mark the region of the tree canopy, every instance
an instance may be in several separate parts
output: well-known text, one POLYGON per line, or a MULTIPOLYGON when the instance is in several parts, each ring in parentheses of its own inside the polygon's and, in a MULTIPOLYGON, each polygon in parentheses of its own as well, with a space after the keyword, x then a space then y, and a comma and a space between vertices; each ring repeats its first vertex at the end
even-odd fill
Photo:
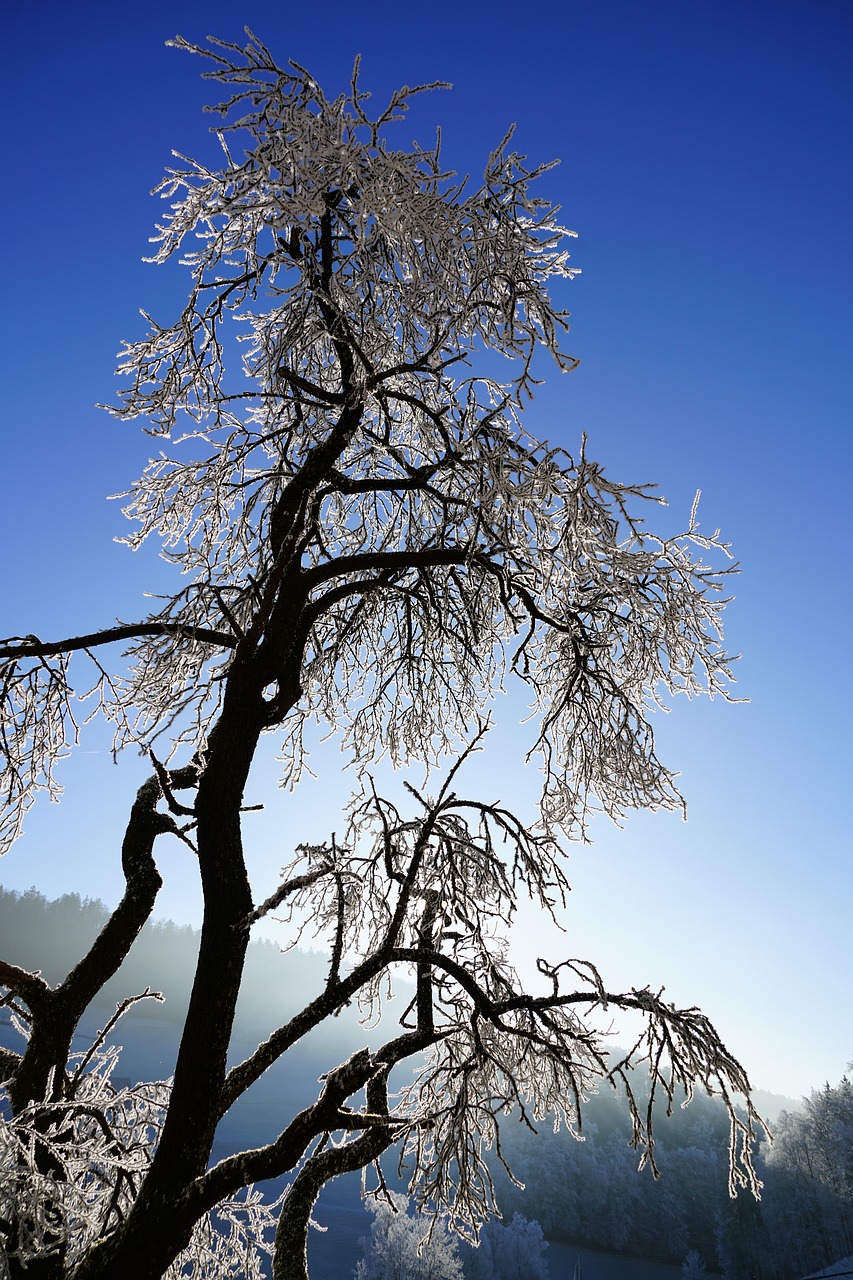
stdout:
MULTIPOLYGON (((573 276, 557 211, 536 192, 548 165, 530 165, 505 135, 475 187, 446 170, 440 146, 397 148, 389 140, 414 95, 440 85, 403 88, 375 112, 354 71, 349 91, 331 100, 301 66, 280 66, 250 32, 247 45, 173 43, 208 60, 207 76, 226 91, 218 112, 219 169, 180 158, 158 189, 170 203, 156 234, 155 263, 178 257, 189 273, 184 310, 123 347, 120 419, 141 420, 160 450, 125 496, 130 548, 156 537, 170 566, 150 615, 58 641, 21 633, 0 643, 3 844, 11 845, 38 790, 59 794, 53 767, 75 740, 78 696, 114 725, 116 753, 129 746, 150 756, 152 771, 133 804, 120 850, 127 891, 91 948, 60 984, 3 962, 0 978, 28 1040, 20 1057, 5 1059, 13 1117, 4 1131, 19 1190, 0 1223, 13 1275, 144 1278, 177 1273, 189 1256, 204 1270, 211 1211, 239 1218, 234 1199, 252 1182, 291 1174, 277 1220, 274 1276, 304 1278, 306 1228, 320 1186, 344 1170, 367 1167, 393 1144, 410 1163, 412 1193, 470 1235, 495 1207, 484 1150, 500 1141, 500 1118, 516 1107, 530 1125, 547 1115, 579 1131, 584 1099, 601 1079, 625 1089, 637 1144, 654 1165, 653 1105, 700 1086, 725 1098, 732 1120, 731 1185, 755 1185, 749 1153, 754 1113, 737 1114, 732 1094, 750 1094, 747 1076, 698 1009, 677 1010, 649 987, 611 993, 590 961, 539 959, 542 993, 527 993, 509 961, 506 928, 522 895, 556 918, 566 885, 559 839, 585 837, 590 813, 680 807, 674 773, 657 758, 650 712, 678 692, 727 696, 731 672, 721 633, 728 546, 699 530, 695 506, 682 537, 658 537, 644 527, 651 487, 611 481, 581 443, 574 454, 532 438, 522 423, 543 356, 564 373, 577 363, 562 347, 568 321, 550 290, 573 276), (138 1121, 134 1090, 106 1106, 111 1058, 69 1058, 79 1016, 119 966, 152 910, 161 879, 153 849, 160 835, 179 837, 196 856, 205 907, 197 967, 171 1090, 159 1091, 138 1121), (299 847, 273 896, 258 904, 248 878, 242 817, 244 789, 263 734, 277 735, 286 784, 299 781, 304 728, 310 717, 338 731, 362 774, 345 839, 299 847), (263 1147, 209 1164, 218 1121, 271 1063, 351 1001, 387 1021, 389 985, 398 972, 414 975, 416 994, 385 1043, 330 1067, 316 1102, 291 1118, 263 1147), (331 951, 325 985, 239 1065, 226 1064, 250 927, 271 911, 291 922, 294 941, 306 917, 331 951), (530 830, 501 804, 465 799, 457 790, 466 754, 483 746, 494 689, 511 676, 527 684, 544 781, 539 825, 530 830), (409 813, 377 794, 368 769, 381 756, 439 771, 434 792, 412 790, 409 813), (613 1065, 590 1015, 611 1007, 638 1011, 645 1027, 627 1058, 613 1065), (83 1126, 71 1147, 90 1150, 84 1209, 72 1186, 67 1135, 83 1126), (651 1101, 641 1109, 631 1088, 630 1067, 644 1058, 652 1069, 651 1101), (415 1076, 392 1090, 392 1071, 412 1058, 415 1076)), ((257 1210, 249 1235, 262 1236, 272 1210, 257 1210)))

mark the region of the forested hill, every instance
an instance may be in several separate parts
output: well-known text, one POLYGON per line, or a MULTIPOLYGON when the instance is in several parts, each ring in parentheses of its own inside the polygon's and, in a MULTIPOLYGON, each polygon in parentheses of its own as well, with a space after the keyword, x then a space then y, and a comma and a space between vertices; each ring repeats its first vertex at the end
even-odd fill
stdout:
MULTIPOLYGON (((61 981, 87 950, 110 915, 104 903, 70 894, 49 902, 33 888, 22 894, 0 888, 0 957, 29 970, 40 970, 51 984, 61 981)), ((163 993, 164 1003, 145 1002, 136 1008, 131 1016, 155 1018, 179 1027, 183 1023, 196 964, 199 935, 193 928, 166 922, 147 922, 121 968, 96 997, 99 1010, 110 1009, 119 1001, 148 989, 163 993)), ((323 989, 329 961, 325 954, 303 950, 283 953, 275 943, 261 939, 250 944, 244 982, 237 1013, 236 1033, 239 1038, 265 1035, 303 1006, 307 991, 323 989)), ((355 1015, 347 1017, 346 1012, 332 1024, 329 1038, 346 1044, 354 1033, 355 1015)))

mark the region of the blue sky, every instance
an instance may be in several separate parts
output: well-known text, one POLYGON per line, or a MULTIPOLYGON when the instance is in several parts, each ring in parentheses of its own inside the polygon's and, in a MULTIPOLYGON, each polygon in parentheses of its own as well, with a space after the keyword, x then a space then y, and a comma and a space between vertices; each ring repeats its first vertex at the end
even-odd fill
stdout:
MULTIPOLYGON (((159 207, 148 195, 176 150, 211 155, 201 106, 213 96, 199 61, 163 45, 176 32, 199 41, 209 32, 238 41, 247 22, 278 56, 305 64, 330 93, 345 87, 357 52, 363 53, 362 82, 380 97, 398 85, 445 78, 455 90, 421 98, 399 141, 443 127, 446 161, 475 175, 509 123, 518 122, 517 146, 537 160, 563 160, 542 184, 578 236, 572 258, 583 271, 560 298, 574 313, 569 348, 583 363, 570 377, 552 376, 529 410, 530 431, 573 449, 585 430, 590 454, 622 481, 655 481, 671 505, 664 521, 681 524, 699 487, 703 526, 722 529, 742 566, 727 624, 745 706, 683 704, 658 726, 664 759, 680 769, 690 817, 636 815, 622 831, 600 824, 594 845, 571 850, 567 936, 552 949, 597 960, 610 986, 663 982, 672 999, 705 1008, 760 1086, 795 1096, 840 1075, 853 1054, 850 837, 843 795, 849 788, 849 557, 851 266, 850 240, 853 13, 845 0, 634 3, 630 0, 434 7, 330 2, 314 8, 211 0, 72 6, 51 2, 16 7, 4 21, 9 56, 3 92, 6 130, 4 406, 0 532, 5 555, 0 632, 56 637, 142 615, 142 591, 159 589, 155 551, 134 556, 111 540, 123 530, 118 504, 104 502, 139 473, 153 442, 93 408, 114 395, 112 371, 119 339, 140 335, 139 307, 170 318, 181 300, 181 273, 141 264, 159 207)), ((113 767, 97 733, 65 767, 66 800, 32 811, 25 836, 0 867, 3 885, 117 899, 120 829, 142 768, 130 758, 113 767)), ((315 751, 316 781, 274 799, 252 838, 253 869, 264 892, 295 841, 327 836, 349 787, 334 745, 315 751)), ((471 785, 528 810, 537 791, 508 699, 488 752, 471 772, 471 785)), ((159 912, 179 920, 197 920, 198 896, 188 860, 169 849, 159 912)), ((252 800, 265 798, 274 764, 261 763, 252 800)))

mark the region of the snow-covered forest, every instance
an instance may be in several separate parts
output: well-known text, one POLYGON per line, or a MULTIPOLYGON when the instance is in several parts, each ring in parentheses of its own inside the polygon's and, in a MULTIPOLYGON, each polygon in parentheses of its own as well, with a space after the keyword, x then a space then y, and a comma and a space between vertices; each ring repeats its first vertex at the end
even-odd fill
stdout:
MULTIPOLYGON (((760 1203, 745 1194, 732 1201, 727 1192, 729 1121, 722 1104, 701 1095, 660 1123, 655 1156, 662 1176, 656 1182, 647 1170, 639 1174, 624 1110, 609 1091, 591 1100, 582 1143, 542 1126, 536 1136, 522 1125, 507 1127, 506 1156, 525 1188, 517 1188, 495 1165, 494 1174, 505 1227, 487 1228, 481 1253, 461 1249, 459 1266, 474 1280, 499 1274, 486 1266, 492 1253, 506 1259, 511 1226, 515 1220, 514 1248, 525 1244, 525 1276, 530 1275, 534 1254, 543 1277, 547 1275, 547 1250, 537 1250, 538 1228, 548 1240, 680 1264, 692 1252, 708 1268, 734 1280, 795 1280, 853 1252, 853 1084, 847 1079, 817 1088, 807 1099, 770 1118, 775 1142, 759 1144, 757 1169, 764 1185, 760 1203), (508 1233, 495 1249, 489 1233, 508 1233)), ((112 1011, 112 1003, 149 985, 165 992, 165 1004, 132 1010, 115 1035, 126 1046, 119 1069, 133 1080, 156 1078, 171 1060, 189 993, 197 936, 191 929, 163 923, 149 925, 94 1010, 90 1036, 112 1011)), ((58 978, 101 927, 107 913, 101 904, 70 895, 51 903, 34 892, 19 895, 0 889, 0 931, 8 957, 25 967, 43 967, 49 980, 58 978)), ((345 1012, 308 1044, 298 1061, 266 1074, 240 1106, 224 1139, 238 1149, 263 1131, 266 1112, 286 1097, 297 1100, 340 1053, 362 1044, 365 1034, 354 1013, 345 1012)), ((321 976, 329 959, 317 953, 281 954, 273 943, 260 941, 250 946, 247 984, 238 1011, 235 1044, 260 1032, 263 1021, 288 1011, 271 1007, 294 987, 286 978, 298 970, 303 984, 321 976)), ((350 1277, 359 1263, 365 1278, 373 1275, 358 1239, 370 1239, 371 1217, 358 1206, 358 1178, 336 1192, 349 1230, 316 1238, 319 1273, 350 1277)), ((7 1018, 0 1029, 0 1045, 16 1046, 7 1018)), ((445 1253, 433 1249, 433 1262, 445 1253)))

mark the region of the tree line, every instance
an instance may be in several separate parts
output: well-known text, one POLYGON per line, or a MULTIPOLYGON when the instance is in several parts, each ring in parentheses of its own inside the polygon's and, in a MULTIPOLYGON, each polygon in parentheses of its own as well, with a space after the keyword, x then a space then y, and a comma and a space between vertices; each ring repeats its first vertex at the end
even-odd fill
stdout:
POLYGON ((617 1101, 606 1093, 591 1102, 583 1143, 571 1142, 544 1129, 534 1136, 519 1126, 506 1132, 510 1163, 525 1185, 523 1191, 498 1174, 498 1201, 505 1218, 518 1211, 539 1222, 548 1238, 576 1241, 606 1250, 678 1263, 694 1250, 709 1269, 724 1273, 728 1280, 794 1280, 853 1253, 853 1085, 846 1075, 838 1084, 813 1091, 798 1110, 783 1111, 771 1125, 773 1142, 764 1134, 757 1147, 756 1166, 762 1184, 760 1200, 727 1195, 728 1129, 726 1112, 715 1099, 699 1099, 660 1122, 657 1147, 660 1181, 640 1172, 617 1101))

